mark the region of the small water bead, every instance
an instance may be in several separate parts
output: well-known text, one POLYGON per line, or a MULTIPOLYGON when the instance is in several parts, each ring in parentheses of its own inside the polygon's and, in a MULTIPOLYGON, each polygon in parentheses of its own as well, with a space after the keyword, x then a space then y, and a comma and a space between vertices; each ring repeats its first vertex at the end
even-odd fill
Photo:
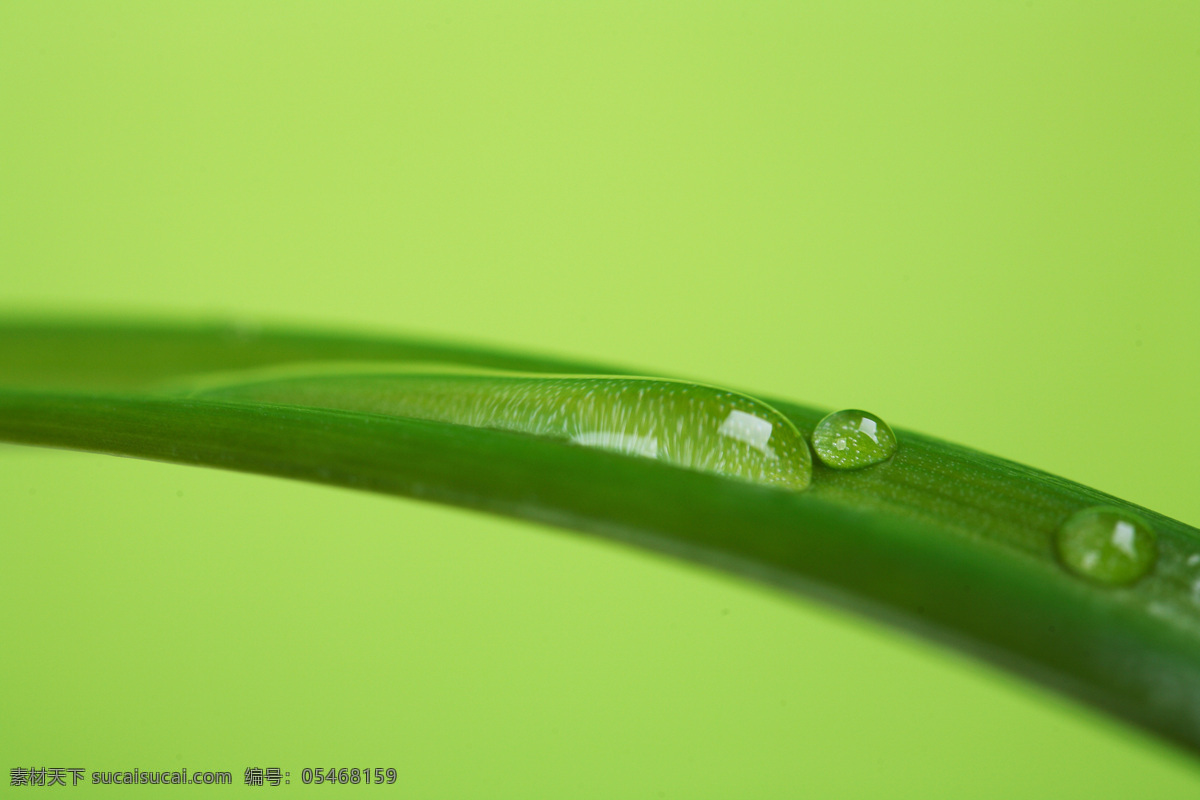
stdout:
POLYGON ((1055 544, 1059 558, 1070 571, 1097 582, 1112 585, 1124 585, 1136 581, 1149 571, 1157 556, 1156 536, 1153 530, 1144 520, 1124 510, 1110 507, 1093 507, 1078 512, 1071 516, 1057 532, 1055 544))
POLYGON ((861 468, 885 461, 897 451, 897 441, 889 426, 879 417, 862 410, 848 409, 832 413, 823 418, 815 427, 812 437, 813 448, 820 460, 831 468, 848 470, 861 468))

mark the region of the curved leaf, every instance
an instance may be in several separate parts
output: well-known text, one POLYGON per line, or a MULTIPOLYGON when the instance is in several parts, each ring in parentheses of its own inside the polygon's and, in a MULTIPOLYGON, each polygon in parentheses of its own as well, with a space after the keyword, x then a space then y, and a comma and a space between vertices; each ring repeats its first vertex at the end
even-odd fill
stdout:
MULTIPOLYGON (((410 341, 208 327, 122 327, 25 323, 0 327, 0 439, 264 473, 450 503, 592 533, 676 555, 838 604, 959 647, 1123 717, 1200 752, 1200 609, 1192 593, 1200 535, 1194 528, 1045 473, 899 429, 899 453, 889 461, 865 470, 840 472, 815 464, 812 489, 799 495, 530 436, 436 422, 316 408, 226 402, 172 395, 156 388, 187 374, 315 360, 434 361, 541 372, 612 372, 588 365, 410 341), (1092 584, 1066 571, 1054 556, 1053 534, 1073 512, 1098 504, 1133 510, 1149 521, 1158 538, 1158 560, 1150 575, 1126 588, 1092 584)), ((823 410, 767 399, 809 437, 823 410)))

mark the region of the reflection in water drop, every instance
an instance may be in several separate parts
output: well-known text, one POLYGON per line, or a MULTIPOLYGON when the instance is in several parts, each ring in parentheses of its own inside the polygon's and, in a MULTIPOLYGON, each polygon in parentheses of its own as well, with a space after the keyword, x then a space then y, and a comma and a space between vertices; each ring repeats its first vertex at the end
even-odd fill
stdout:
POLYGON ((661 379, 578 376, 563 377, 501 373, 469 373, 390 371, 359 372, 317 371, 283 377, 238 377, 198 394, 228 401, 247 401, 329 408, 432 420, 476 427, 500 429, 556 439, 793 491, 807 489, 813 468, 808 446, 793 423, 772 407, 753 398, 709 386, 661 379))
POLYGON ((897 450, 897 443, 893 432, 879 417, 864 411, 851 409, 835 412, 822 419, 815 428, 812 437, 813 449, 822 462, 833 469, 857 469, 884 461, 891 457, 897 450))
POLYGON ((719 434, 747 444, 772 459, 776 458, 775 452, 768 444, 774 427, 772 423, 765 418, 739 410, 733 409, 729 413, 718 429, 719 434))
POLYGON ((1157 554, 1156 536, 1148 524, 1133 514, 1117 508, 1095 507, 1077 512, 1066 521, 1056 534, 1056 550, 1063 564, 1074 573, 1104 584, 1119 585, 1132 583, 1147 573, 1153 564, 1157 554))

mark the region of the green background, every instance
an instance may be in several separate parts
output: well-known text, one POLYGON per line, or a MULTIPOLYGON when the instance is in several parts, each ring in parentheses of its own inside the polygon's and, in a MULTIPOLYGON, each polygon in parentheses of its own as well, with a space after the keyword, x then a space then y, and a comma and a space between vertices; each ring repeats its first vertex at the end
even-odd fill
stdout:
MULTIPOLYGON (((0 3, 0 310, 277 322, 409 334, 611 362, 828 406, 865 406, 890 422, 1043 468, 1198 525, 1195 454, 1200 451, 1200 4, 1135 1, 1104 3, 1031 2, 539 3, 0 3)), ((1200 774, 1194 762, 1150 738, 960 656, 844 614, 693 567, 555 530, 435 506, 274 479, 130 460, 5 447, 1 457, 0 768, 19 766, 214 770, 289 769, 295 795, 303 766, 394 766, 409 797, 1196 797, 1200 774)), ((151 794, 88 787, 88 795, 151 794)), ((377 789, 321 787, 345 796, 377 789)), ((222 793, 198 786, 171 795, 222 793)))

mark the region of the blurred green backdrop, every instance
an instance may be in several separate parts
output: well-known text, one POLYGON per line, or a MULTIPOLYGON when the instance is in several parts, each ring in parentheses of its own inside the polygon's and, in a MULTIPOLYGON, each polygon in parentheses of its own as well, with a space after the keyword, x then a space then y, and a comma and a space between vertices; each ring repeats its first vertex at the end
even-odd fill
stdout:
MULTIPOLYGON (((248 319, 428 336, 625 364, 828 406, 866 406, 891 422, 1050 470, 1196 525, 1200 338, 1200 5, 1193 2, 551 3, 0 3, 0 310, 248 319)), ((0 766, 217 770, 282 766, 297 794, 304 766, 394 766, 408 797, 1196 797, 1197 765, 1151 739, 968 660, 834 611, 674 562, 556 531, 444 508, 285 481, 107 457, 4 448, 0 461, 3 657, 0 661, 0 766)))

